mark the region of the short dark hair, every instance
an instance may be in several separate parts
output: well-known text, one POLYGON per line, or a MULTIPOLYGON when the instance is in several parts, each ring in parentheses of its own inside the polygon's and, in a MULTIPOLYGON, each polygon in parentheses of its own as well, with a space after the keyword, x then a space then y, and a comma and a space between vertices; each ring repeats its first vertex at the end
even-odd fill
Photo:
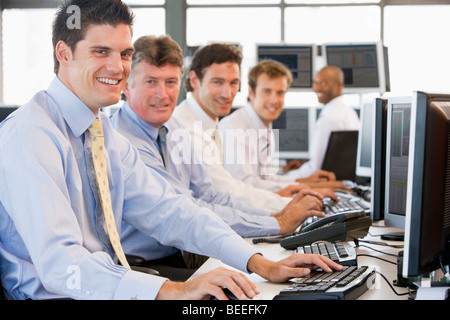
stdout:
POLYGON ((57 11, 52 26, 52 35, 54 66, 54 72, 58 74, 59 66, 59 62, 56 56, 56 45, 60 40, 64 41, 74 52, 78 42, 84 39, 87 28, 92 24, 108 24, 114 27, 122 23, 127 24, 132 32, 134 16, 129 7, 120 0, 66 0, 62 2, 57 11), (80 27, 69 28, 68 22, 73 12, 67 9, 71 6, 75 6, 79 9, 80 15, 80 27))
POLYGON ((213 43, 202 47, 196 50, 193 56, 185 82, 185 87, 187 92, 193 91, 190 81, 189 76, 190 71, 194 71, 199 79, 202 80, 204 75, 205 69, 214 63, 219 64, 227 62, 232 62, 237 63, 240 67, 242 60, 242 52, 240 48, 235 44, 223 43, 213 43))

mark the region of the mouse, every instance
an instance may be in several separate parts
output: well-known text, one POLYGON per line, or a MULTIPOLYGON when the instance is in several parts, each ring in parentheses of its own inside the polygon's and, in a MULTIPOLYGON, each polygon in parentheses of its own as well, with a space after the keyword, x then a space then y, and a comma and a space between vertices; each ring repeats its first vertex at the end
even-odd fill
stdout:
MULTIPOLYGON (((223 289, 222 289, 224 293, 228 298, 230 300, 239 300, 229 289, 225 288, 223 289)), ((218 300, 215 296, 211 296, 210 300, 218 300)))

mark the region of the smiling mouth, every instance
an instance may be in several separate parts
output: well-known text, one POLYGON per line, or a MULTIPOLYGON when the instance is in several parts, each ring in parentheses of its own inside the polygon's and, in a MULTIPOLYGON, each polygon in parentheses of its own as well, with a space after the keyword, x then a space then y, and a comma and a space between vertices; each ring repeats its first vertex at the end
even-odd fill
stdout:
POLYGON ((152 105, 151 106, 151 107, 156 108, 166 108, 170 106, 167 104, 154 104, 152 105))
POLYGON ((117 80, 105 78, 96 78, 99 82, 111 85, 117 85, 120 81, 121 80, 117 80))

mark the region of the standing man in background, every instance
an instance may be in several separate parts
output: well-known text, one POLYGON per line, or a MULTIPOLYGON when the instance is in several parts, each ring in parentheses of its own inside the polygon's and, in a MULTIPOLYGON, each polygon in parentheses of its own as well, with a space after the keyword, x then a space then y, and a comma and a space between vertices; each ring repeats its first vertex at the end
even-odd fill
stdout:
MULTIPOLYGON (((309 153, 309 160, 296 169, 288 171, 286 175, 298 178, 306 177, 318 170, 321 169, 327 148, 329 139, 331 132, 336 131, 359 130, 360 122, 358 115, 352 107, 346 105, 342 93, 344 86, 344 75, 342 70, 338 67, 329 65, 324 67, 316 74, 313 85, 314 90, 320 103, 324 104, 323 108, 317 120, 309 153)), ((288 170, 292 167, 288 164, 288 170)))

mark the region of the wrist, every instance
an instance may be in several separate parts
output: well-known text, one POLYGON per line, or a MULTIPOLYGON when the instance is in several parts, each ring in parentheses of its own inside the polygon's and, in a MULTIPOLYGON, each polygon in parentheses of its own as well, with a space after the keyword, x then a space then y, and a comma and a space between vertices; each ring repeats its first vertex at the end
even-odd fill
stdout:
POLYGON ((290 232, 289 229, 289 225, 287 221, 286 222, 286 218, 283 214, 282 216, 276 217, 278 223, 280 227, 280 231, 279 234, 285 234, 290 232))
POLYGON ((259 254, 254 254, 249 260, 247 266, 248 271, 257 274, 263 278, 267 280, 269 280, 269 276, 270 272, 269 271, 271 266, 270 265, 271 261, 270 261, 262 256, 262 255, 258 253, 259 254))
POLYGON ((182 293, 182 286, 181 288, 182 283, 178 282, 175 282, 168 280, 164 282, 164 283, 161 287, 155 299, 158 300, 173 300, 178 299, 182 296, 181 291, 182 293))

